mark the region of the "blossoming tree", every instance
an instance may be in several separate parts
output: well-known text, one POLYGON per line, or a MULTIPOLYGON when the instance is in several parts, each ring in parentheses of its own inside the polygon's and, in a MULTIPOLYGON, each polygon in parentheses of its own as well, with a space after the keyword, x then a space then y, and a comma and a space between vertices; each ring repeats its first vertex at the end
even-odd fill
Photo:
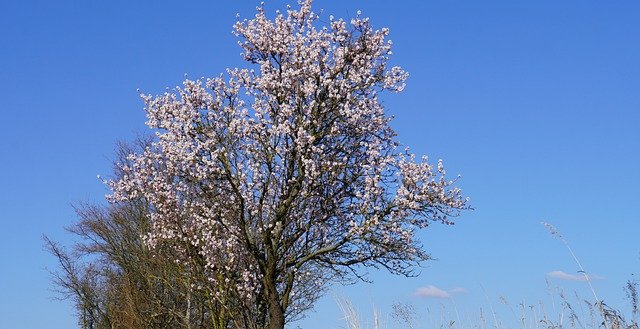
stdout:
POLYGON ((388 29, 373 30, 368 19, 358 16, 349 21, 330 17, 329 26, 319 27, 317 15, 311 11, 311 0, 304 0, 297 10, 289 9, 270 20, 260 6, 254 19, 237 22, 234 28, 244 52, 243 57, 256 69, 229 69, 226 75, 205 80, 186 80, 182 88, 158 96, 142 95, 148 118, 147 125, 156 131, 157 140, 142 152, 131 154, 120 179, 109 181, 113 203, 142 198, 150 204, 152 229, 144 238, 148 246, 169 245, 180 255, 176 261, 200 264, 208 274, 210 287, 194 286, 193 290, 210 289, 210 297, 220 301, 233 301, 242 307, 245 327, 280 328, 309 308, 331 282, 364 277, 363 267, 383 267, 396 274, 411 275, 415 266, 429 257, 415 237, 414 231, 436 221, 448 224, 468 204, 452 180, 446 179, 441 161, 435 167, 424 158, 420 161, 397 143, 377 95, 383 91, 402 91, 407 73, 400 68, 387 66, 392 44, 387 39, 388 29))

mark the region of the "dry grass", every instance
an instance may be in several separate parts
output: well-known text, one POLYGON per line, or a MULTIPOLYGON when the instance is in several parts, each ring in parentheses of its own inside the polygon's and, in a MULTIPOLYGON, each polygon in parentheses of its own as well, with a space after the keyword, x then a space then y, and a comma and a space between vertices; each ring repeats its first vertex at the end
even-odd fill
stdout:
POLYGON ((598 328, 621 329, 638 329, 638 281, 630 280, 625 287, 632 311, 629 315, 610 307, 601 301, 597 303, 580 297, 576 294, 567 295, 561 288, 557 288, 555 293, 559 303, 550 307, 542 302, 534 304, 528 304, 523 301, 514 306, 505 297, 500 297, 500 303, 506 306, 512 313, 511 319, 502 319, 498 313, 491 311, 487 314, 484 307, 479 308, 479 314, 465 323, 461 321, 457 314, 455 318, 447 318, 443 309, 440 315, 428 316, 430 320, 437 319, 436 323, 420 318, 411 304, 403 303, 397 303, 392 305, 391 323, 383 323, 380 312, 373 312, 373 318, 369 319, 356 310, 350 302, 344 299, 339 302, 343 317, 348 329, 397 329, 456 328, 499 329, 516 328, 529 329, 598 328), (517 321, 511 321, 515 317, 517 321))

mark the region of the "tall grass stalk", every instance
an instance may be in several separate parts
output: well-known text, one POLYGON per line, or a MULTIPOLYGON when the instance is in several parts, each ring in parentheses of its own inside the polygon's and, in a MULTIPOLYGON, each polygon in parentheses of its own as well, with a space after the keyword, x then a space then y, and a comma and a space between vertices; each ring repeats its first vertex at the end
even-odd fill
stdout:
POLYGON ((570 246, 564 237, 560 233, 553 225, 546 222, 541 223, 550 231, 551 235, 559 239, 565 246, 568 250, 577 265, 580 271, 579 271, 585 278, 594 297, 602 318, 605 329, 609 329, 607 324, 606 315, 602 302, 598 297, 596 292, 592 284, 591 279, 583 267, 570 246))
MULTIPOLYGON (((361 327, 360 321, 358 313, 354 308, 352 303, 348 300, 343 298, 336 298, 337 303, 343 315, 343 319, 345 320, 348 329, 360 329, 361 327)), ((377 329, 379 328, 374 328, 377 329)))
MULTIPOLYGON (((368 328, 368 324, 363 326, 358 312, 350 301, 344 298, 340 297, 335 297, 337 303, 343 315, 343 320, 345 320, 348 329, 359 329, 368 328)), ((384 329, 385 327, 381 320, 381 315, 380 311, 374 308, 373 315, 373 329, 384 329)))
POLYGON ((489 298, 483 285, 481 283, 480 286, 486 299, 489 304, 490 309, 493 317, 495 329, 500 328, 497 318, 496 313, 494 310, 493 306, 489 298))

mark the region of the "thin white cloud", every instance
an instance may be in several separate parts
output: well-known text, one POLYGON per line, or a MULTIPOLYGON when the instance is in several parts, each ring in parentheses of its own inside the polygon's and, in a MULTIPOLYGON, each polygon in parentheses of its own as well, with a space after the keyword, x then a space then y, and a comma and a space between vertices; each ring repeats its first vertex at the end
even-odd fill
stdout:
POLYGON ((552 271, 546 274, 550 277, 557 279, 571 281, 584 281, 598 279, 602 279, 602 277, 590 275, 588 277, 581 273, 575 274, 569 274, 565 272, 559 270, 553 271, 552 271))
POLYGON ((458 287, 454 288, 448 291, 451 293, 457 293, 455 294, 462 293, 468 293, 468 290, 462 287, 458 287))
POLYGON ((429 286, 422 287, 417 289, 414 293, 415 296, 426 298, 450 298, 451 296, 448 292, 437 287, 432 285, 427 285, 429 286))

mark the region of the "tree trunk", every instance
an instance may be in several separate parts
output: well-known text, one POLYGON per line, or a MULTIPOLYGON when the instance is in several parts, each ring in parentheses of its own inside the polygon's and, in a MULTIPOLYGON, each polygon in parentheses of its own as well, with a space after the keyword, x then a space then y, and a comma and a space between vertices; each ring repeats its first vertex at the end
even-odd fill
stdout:
POLYGON ((277 301, 273 301, 270 297, 269 304, 269 329, 283 329, 285 324, 284 312, 279 302, 277 301))
POLYGON ((264 277, 265 289, 268 306, 268 316, 269 320, 268 325, 268 329, 283 329, 285 324, 285 319, 284 312, 276 286, 275 278, 269 273, 264 277))

